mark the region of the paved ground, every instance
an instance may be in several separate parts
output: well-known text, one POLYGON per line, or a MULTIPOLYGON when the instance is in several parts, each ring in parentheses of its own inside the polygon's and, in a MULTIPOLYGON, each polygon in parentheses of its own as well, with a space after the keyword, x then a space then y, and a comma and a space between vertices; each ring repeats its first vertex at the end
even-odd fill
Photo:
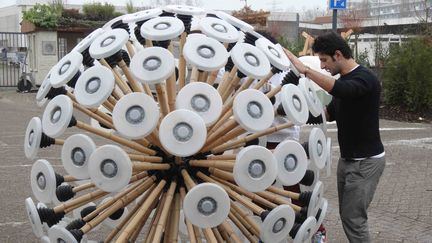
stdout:
MULTIPOLYGON (((374 242, 432 242, 432 125, 405 123, 382 120, 381 124, 382 130, 381 134, 386 148, 387 162, 386 168, 369 211, 370 227, 374 242)), ((29 183, 29 178, 32 161, 25 158, 23 151, 24 132, 28 122, 33 116, 41 116, 43 110, 37 107, 34 100, 35 94, 18 94, 11 90, 0 90, 0 196, 0 242, 37 242, 31 231, 24 209, 24 199, 32 195, 29 183)), ((338 150, 336 135, 334 125, 330 125, 329 134, 333 140, 333 156, 332 175, 327 178, 321 178, 325 185, 325 197, 329 199, 330 209, 325 221, 330 242, 347 242, 343 233, 337 211, 336 177, 335 173, 338 150)), ((51 147, 40 152, 39 157, 49 159, 54 165, 57 171, 62 171, 58 157, 60 151, 58 147, 51 147)), ((307 127, 302 134, 302 140, 307 135, 307 127)), ((74 133, 70 129, 67 134, 74 133)))

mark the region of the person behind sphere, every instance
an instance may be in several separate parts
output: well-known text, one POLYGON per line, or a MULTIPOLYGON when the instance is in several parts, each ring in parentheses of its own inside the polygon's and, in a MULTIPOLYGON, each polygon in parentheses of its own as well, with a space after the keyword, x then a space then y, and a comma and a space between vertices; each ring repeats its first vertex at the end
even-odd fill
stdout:
POLYGON ((340 74, 340 78, 336 80, 310 68, 302 63, 298 58, 285 48, 285 52, 293 65, 303 74, 333 96, 332 100, 326 108, 327 117, 329 121, 336 121, 338 132, 338 139, 340 150, 340 156, 337 169, 337 183, 339 203, 339 212, 345 234, 350 242, 371 242, 368 226, 367 210, 370 204, 385 166, 385 154, 379 131, 379 106, 381 87, 379 80, 372 71, 356 63, 352 56, 351 50, 345 40, 335 32, 328 32, 317 37, 311 49, 319 56, 321 67, 333 75, 340 74))

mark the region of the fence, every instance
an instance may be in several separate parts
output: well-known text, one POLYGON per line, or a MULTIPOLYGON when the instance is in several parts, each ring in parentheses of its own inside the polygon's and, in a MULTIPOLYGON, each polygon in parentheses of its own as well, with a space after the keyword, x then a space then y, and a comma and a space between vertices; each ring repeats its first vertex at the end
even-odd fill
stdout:
POLYGON ((0 87, 16 87, 18 83, 21 73, 27 72, 27 67, 26 63, 28 50, 28 42, 26 34, 13 32, 0 32, 0 87))

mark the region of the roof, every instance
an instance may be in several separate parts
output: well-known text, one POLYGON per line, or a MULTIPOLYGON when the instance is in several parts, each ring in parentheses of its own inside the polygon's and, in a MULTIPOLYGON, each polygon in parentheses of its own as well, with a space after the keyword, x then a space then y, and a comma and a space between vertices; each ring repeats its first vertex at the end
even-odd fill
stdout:
POLYGON ((267 20, 270 21, 297 21, 297 19, 298 13, 290 12, 270 12, 270 15, 267 20))

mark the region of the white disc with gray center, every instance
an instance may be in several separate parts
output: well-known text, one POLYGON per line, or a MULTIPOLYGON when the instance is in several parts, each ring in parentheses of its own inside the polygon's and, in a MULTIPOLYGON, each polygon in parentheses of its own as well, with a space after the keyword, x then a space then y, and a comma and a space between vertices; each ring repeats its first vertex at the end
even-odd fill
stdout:
POLYGON ((175 60, 173 55, 167 50, 163 48, 159 47, 150 47, 142 50, 135 54, 131 60, 130 67, 131 72, 136 79, 142 83, 153 84, 161 83, 173 74, 175 70, 175 60))
POLYGON ((307 156, 305 151, 301 144, 293 140, 286 140, 278 144, 273 153, 277 161, 278 167, 278 179, 286 186, 294 185, 300 182, 304 176, 306 172, 307 168, 307 156))
POLYGON ((220 115, 222 111, 222 107, 223 103, 220 95, 216 89, 212 86, 206 83, 200 82, 192 82, 183 87, 177 94, 176 103, 176 109, 185 109, 190 110, 198 114, 204 121, 207 127, 211 125, 216 122, 220 115))
POLYGON ((293 124, 298 125, 302 125, 306 123, 308 119, 309 111, 306 99, 304 95, 301 91, 296 85, 292 84, 287 84, 282 87, 280 98, 282 105, 287 117, 293 124))
POLYGON ((115 145, 103 145, 95 150, 90 156, 88 170, 89 168, 89 174, 91 179, 96 186, 102 190, 109 192, 116 192, 121 190, 127 186, 129 182, 132 175, 132 163, 128 155, 124 150, 119 147, 115 145))
POLYGON ((93 108, 97 108, 106 101, 111 94, 114 89, 115 83, 115 79, 113 74, 111 70, 104 66, 98 65, 89 68, 81 74, 77 81, 74 93, 77 101, 81 104, 86 107, 93 108))
POLYGON ((263 191, 267 188, 272 185, 277 176, 277 162, 271 151, 263 147, 256 145, 252 145, 242 149, 236 156, 236 161, 234 166, 233 171, 234 178, 237 184, 242 187, 251 192, 263 191))
POLYGON ((81 53, 90 47, 90 46, 95 39, 105 31, 101 28, 98 28, 92 32, 79 42, 72 50, 72 51, 76 51, 81 53))
POLYGON ((78 243, 78 242, 72 234, 72 233, 68 231, 65 227, 57 225, 55 225, 49 229, 48 232, 48 236, 50 240, 50 242, 61 242, 74 243, 78 243))
POLYGON ((313 162, 318 169, 323 169, 328 158, 327 157, 327 151, 328 151, 326 143, 327 143, 326 137, 321 129, 317 127, 315 127, 311 130, 308 141, 308 145, 309 155, 311 162, 313 162))
POLYGON ((50 80, 51 74, 51 70, 46 76, 42 82, 41 86, 40 86, 36 95, 36 100, 37 102, 41 102, 42 100, 46 99, 47 94, 48 94, 52 87, 51 84, 50 80))
POLYGON ((96 145, 90 137, 84 134, 74 134, 66 139, 62 147, 61 155, 62 163, 67 173, 75 178, 80 179, 88 179, 89 177, 88 167, 89 161, 90 156, 96 148, 96 145))
POLYGON ((325 177, 330 177, 331 173, 332 157, 332 142, 331 137, 327 137, 326 143, 327 147, 327 158, 325 164, 325 169, 326 167, 325 173, 325 177))
POLYGON ((309 204, 308 205, 307 217, 311 216, 315 217, 317 212, 318 212, 323 196, 323 192, 324 188, 323 187, 323 183, 320 181, 318 181, 315 185, 313 189, 309 204))
POLYGON ((322 104, 318 97, 314 88, 312 85, 311 81, 307 78, 300 78, 299 81, 298 87, 300 88, 303 93, 305 97, 310 111, 312 115, 316 117, 321 114, 322 106, 322 104))
POLYGON ((34 159, 39 151, 42 137, 42 123, 39 117, 33 117, 28 124, 25 134, 24 149, 25 154, 28 159, 34 159))
POLYGON ((312 237, 314 234, 313 230, 316 226, 316 219, 313 217, 308 217, 302 224, 293 240, 293 243, 299 243, 310 242, 312 237))
POLYGON ((254 46, 246 43, 238 43, 231 49, 231 57, 233 62, 238 68, 241 72, 250 78, 261 79, 268 75, 271 70, 270 62, 265 54, 261 50, 254 46))
POLYGON ((140 31, 141 35, 145 38, 154 41, 162 41, 174 39, 184 32, 185 28, 183 22, 179 19, 175 17, 169 17, 157 17, 149 20, 142 24, 140 31))
POLYGON ((215 227, 226 220, 230 210, 230 200, 228 195, 224 189, 220 186, 216 184, 212 183, 202 183, 195 186, 186 194, 183 205, 185 207, 183 208, 185 216, 192 224, 200 228, 210 228, 215 227))
POLYGON ((164 9, 165 11, 182 15, 200 15, 206 12, 205 11, 205 10, 201 8, 191 6, 183 5, 167 5, 169 6, 165 6, 164 9))
POLYGON ((119 133, 124 136, 131 139, 136 139, 143 138, 150 134, 154 130, 158 124, 160 114, 158 105, 153 98, 144 93, 138 93, 134 92, 124 96, 118 101, 113 110, 112 117, 114 126, 119 133))
MULTIPOLYGON (((129 212, 127 207, 124 207, 124 209, 122 215, 117 219, 112 219, 109 217, 106 218, 103 222, 103 224, 107 226, 111 229, 113 229, 121 222, 126 218, 129 212)), ((112 197, 107 197, 103 199, 100 204, 103 204, 108 201, 112 199, 112 197)))
POLYGON ((31 197, 27 197, 25 201, 26 212, 32 228, 32 230, 36 237, 40 238, 41 237, 44 235, 42 223, 36 207, 31 197))
POLYGON ((286 205, 280 205, 273 209, 266 217, 262 224, 260 235, 260 238, 265 242, 279 242, 284 239, 288 238, 289 233, 292 228, 294 224, 295 218, 295 212, 290 206, 286 205))
POLYGON ((129 38, 129 34, 126 30, 122 29, 111 29, 107 30, 96 38, 90 46, 89 51, 92 58, 99 59, 109 57, 113 55, 122 49, 122 48, 127 42, 129 38))
POLYGON ((256 47, 258 48, 265 53, 269 60, 272 65, 279 69, 283 71, 287 70, 290 66, 290 62, 287 56, 281 47, 272 43, 271 41, 266 38, 262 37, 262 38, 257 39, 255 43, 256 47))
POLYGON ((73 112, 73 107, 72 102, 68 96, 62 95, 58 95, 49 102, 46 107, 43 114, 42 119, 42 124, 43 132, 47 135, 51 137, 56 138, 63 134, 67 128, 72 118, 73 112))
POLYGON ((317 232, 323 222, 324 219, 327 213, 328 207, 328 203, 327 199, 323 198, 321 201, 319 208, 319 211, 315 217, 315 218, 317 221, 317 222, 314 229, 312 231, 313 233, 317 232))
POLYGON ((50 163, 46 160, 39 159, 32 166, 30 179, 32 191, 37 200, 44 203, 52 203, 52 198, 55 193, 56 187, 56 178, 55 173, 50 163))
POLYGON ((238 94, 235 98, 233 104, 233 111, 235 119, 245 130, 252 132, 256 132, 261 131, 270 127, 274 119, 274 113, 273 106, 271 102, 265 94, 260 91, 253 89, 246 89, 238 94))
POLYGON ((58 88, 64 85, 70 81, 76 74, 79 70, 82 64, 83 57, 81 53, 74 51, 72 51, 61 59, 51 70, 50 81, 52 87, 57 88, 58 88))
POLYGON ((200 70, 207 71, 214 71, 224 67, 228 59, 229 55, 225 47, 219 42, 215 39, 203 36, 198 37, 188 38, 187 39, 183 49, 183 54, 186 61, 196 67, 200 70))
POLYGON ((218 18, 212 17, 205 17, 200 20, 198 24, 202 32, 206 35, 211 38, 213 38, 223 43, 233 43, 238 41, 240 36, 238 31, 234 26, 230 24, 226 21, 218 18))
POLYGON ((207 130, 203 119, 197 113, 184 109, 179 109, 168 114, 161 122, 159 132, 160 141, 163 147, 170 153, 176 156, 186 157, 195 154, 202 148, 205 143, 207 135, 207 130))
POLYGON ((243 21, 228 14, 222 11, 217 11, 216 14, 218 17, 226 21, 237 28, 243 31, 244 32, 249 32, 253 31, 254 27, 251 25, 243 21))
POLYGON ((123 19, 123 22, 127 23, 131 23, 138 22, 146 20, 157 17, 162 13, 162 10, 159 8, 155 8, 153 9, 149 9, 137 12, 131 14, 127 14, 123 19))

